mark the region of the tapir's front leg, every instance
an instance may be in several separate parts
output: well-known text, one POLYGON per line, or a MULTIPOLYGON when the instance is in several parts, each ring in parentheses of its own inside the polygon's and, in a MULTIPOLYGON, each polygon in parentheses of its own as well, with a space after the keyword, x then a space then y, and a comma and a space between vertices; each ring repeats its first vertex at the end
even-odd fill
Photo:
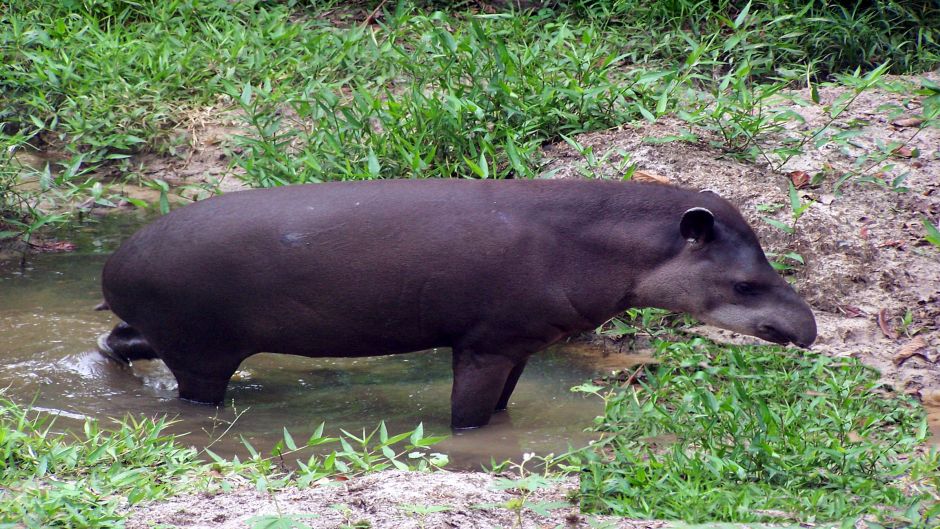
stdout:
POLYGON ((506 383, 519 362, 511 357, 500 354, 482 353, 466 348, 455 347, 453 357, 452 418, 452 427, 456 429, 477 428, 487 424, 501 399, 506 383))

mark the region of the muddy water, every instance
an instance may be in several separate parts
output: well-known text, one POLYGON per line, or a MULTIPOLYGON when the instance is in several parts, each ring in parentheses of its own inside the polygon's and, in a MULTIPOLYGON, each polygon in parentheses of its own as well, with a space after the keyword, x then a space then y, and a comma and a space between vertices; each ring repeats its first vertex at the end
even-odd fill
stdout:
MULTIPOLYGON (((143 220, 123 217, 78 229, 66 236, 78 245, 76 253, 31 255, 22 270, 17 259, 0 260, 0 387, 7 387, 5 395, 22 404, 33 402, 36 409, 59 415, 58 426, 73 427, 86 417, 102 419, 127 415, 172 416, 180 421, 170 428, 174 433, 187 433, 186 442, 200 448, 217 437, 235 420, 229 433, 213 445, 213 450, 226 455, 245 454, 239 435, 251 441, 256 448, 269 449, 282 435, 282 427, 288 428, 296 440, 305 439, 321 421, 333 435, 341 428, 354 432, 373 427, 385 419, 390 431, 405 431, 423 422, 427 434, 449 434, 450 355, 448 350, 418 352, 409 355, 353 359, 319 359, 263 354, 248 359, 230 384, 225 408, 192 405, 176 399, 174 378, 160 361, 141 361, 128 368, 106 360, 95 351, 95 338, 117 322, 113 314, 91 310, 100 300, 99 273, 108 253, 143 220)), ((438 446, 458 468, 478 468, 479 464, 532 452, 563 452, 570 444, 582 447, 591 438, 582 432, 603 409, 600 400, 572 393, 568 389, 606 370, 631 364, 630 356, 619 354, 603 356, 600 350, 563 346, 536 356, 530 362, 516 390, 508 412, 498 414, 488 428, 456 435, 438 446)))

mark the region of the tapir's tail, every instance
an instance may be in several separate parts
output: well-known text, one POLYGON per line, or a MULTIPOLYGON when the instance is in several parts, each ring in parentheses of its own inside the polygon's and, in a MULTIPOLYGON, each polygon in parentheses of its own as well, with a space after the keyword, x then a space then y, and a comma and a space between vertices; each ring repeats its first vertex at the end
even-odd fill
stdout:
POLYGON ((127 364, 134 360, 153 359, 160 358, 156 352, 141 333, 126 323, 121 321, 110 333, 103 334, 98 337, 97 343, 99 351, 104 355, 116 361, 127 364))
POLYGON ((110 310, 110 307, 107 302, 108 301, 102 300, 102 302, 95 306, 94 310, 97 311, 110 310))

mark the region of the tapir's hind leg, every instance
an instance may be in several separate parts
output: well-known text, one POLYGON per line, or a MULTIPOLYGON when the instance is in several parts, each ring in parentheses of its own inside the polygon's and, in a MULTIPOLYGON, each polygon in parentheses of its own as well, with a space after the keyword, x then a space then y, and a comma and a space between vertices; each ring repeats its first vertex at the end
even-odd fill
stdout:
POLYGON ((139 331, 124 322, 119 322, 110 333, 99 336, 98 341, 98 349, 104 355, 110 358, 126 364, 134 360, 153 359, 159 358, 157 352, 139 331))
POLYGON ((510 398, 523 371, 528 361, 524 360, 515 365, 509 374, 503 388, 502 393, 495 407, 495 411, 503 411, 507 409, 510 398))
POLYGON ((176 379, 178 384, 179 397, 184 400, 202 404, 213 404, 217 405, 223 402, 228 383, 240 364, 241 357, 237 356, 214 354, 206 350, 202 350, 182 355, 180 351, 175 351, 173 355, 168 355, 164 360, 176 379), (200 358, 209 358, 215 360, 210 364, 194 360, 200 358))

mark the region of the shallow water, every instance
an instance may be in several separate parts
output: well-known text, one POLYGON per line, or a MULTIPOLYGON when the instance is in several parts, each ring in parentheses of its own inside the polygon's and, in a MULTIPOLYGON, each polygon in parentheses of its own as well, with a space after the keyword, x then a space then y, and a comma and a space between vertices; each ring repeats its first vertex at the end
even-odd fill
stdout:
MULTIPOLYGON (((177 400, 174 378, 160 361, 143 361, 126 368, 104 358, 95 350, 95 339, 118 321, 111 313, 92 310, 100 300, 99 273, 108 253, 142 221, 126 216, 80 228, 66 236, 79 246, 73 253, 31 255, 22 270, 17 259, 0 260, 0 387, 8 387, 5 395, 22 404, 33 402, 36 409, 59 415, 58 426, 76 425, 84 417, 103 419, 129 414, 178 418, 169 431, 188 434, 185 441, 200 448, 220 435, 239 414, 230 432, 213 445, 213 451, 227 456, 246 453, 238 436, 244 436, 259 450, 269 450, 281 437, 285 426, 299 443, 309 435, 323 421, 331 435, 343 428, 354 433, 385 420, 390 432, 406 431, 423 422, 426 435, 449 434, 450 354, 448 350, 418 352, 406 355, 352 359, 314 359, 282 355, 261 354, 247 360, 230 383, 224 408, 194 405, 177 400)), ((582 346, 560 346, 532 358, 513 396, 509 411, 497 415, 489 427, 455 435, 435 448, 449 455, 456 468, 478 468, 479 464, 521 455, 525 452, 560 453, 572 446, 583 446, 592 437, 582 432, 603 410, 601 400, 568 390, 603 372, 645 360, 641 357, 618 354, 604 356, 602 351, 582 346)))

